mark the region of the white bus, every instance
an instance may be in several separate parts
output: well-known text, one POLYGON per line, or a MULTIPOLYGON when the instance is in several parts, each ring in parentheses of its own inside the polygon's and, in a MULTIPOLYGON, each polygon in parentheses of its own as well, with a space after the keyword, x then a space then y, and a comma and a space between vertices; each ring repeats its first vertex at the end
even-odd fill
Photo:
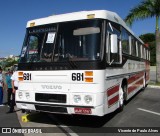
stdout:
POLYGON ((117 109, 123 109, 124 102, 131 98, 136 93, 141 89, 144 88, 149 81, 149 67, 150 53, 148 49, 140 39, 134 35, 134 34, 127 26, 124 22, 116 13, 104 10, 97 10, 93 11, 86 11, 56 15, 30 21, 27 24, 26 34, 22 49, 18 66, 18 72, 19 86, 16 92, 16 104, 18 108, 33 111, 38 111, 65 114, 76 114, 98 116, 103 116, 116 110, 117 109))

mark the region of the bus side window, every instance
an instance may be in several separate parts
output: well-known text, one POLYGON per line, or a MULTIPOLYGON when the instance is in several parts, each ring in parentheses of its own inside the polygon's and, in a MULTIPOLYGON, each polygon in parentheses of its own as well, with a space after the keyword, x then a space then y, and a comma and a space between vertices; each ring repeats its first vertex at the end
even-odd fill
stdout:
POLYGON ((141 48, 142 54, 141 58, 144 58, 144 48, 142 44, 141 48))
POLYGON ((130 54, 129 40, 129 35, 127 31, 123 28, 122 29, 122 35, 121 33, 122 37, 122 49, 123 53, 130 54))
POLYGON ((141 45, 138 41, 138 57, 141 58, 141 45))
POLYGON ((136 56, 137 56, 136 52, 137 53, 136 49, 137 51, 136 46, 136 40, 132 35, 131 38, 131 55, 136 56))
POLYGON ((144 59, 146 59, 146 49, 144 47, 144 59))
POLYGON ((112 23, 109 22, 107 26, 108 40, 107 39, 108 43, 107 50, 105 51, 108 51, 108 61, 110 64, 113 63, 119 63, 120 61, 120 54, 119 56, 120 52, 120 26, 116 24, 112 23), (117 42, 118 48, 118 52, 116 53, 111 53, 111 34, 116 34, 118 38, 117 40, 118 44, 117 42))

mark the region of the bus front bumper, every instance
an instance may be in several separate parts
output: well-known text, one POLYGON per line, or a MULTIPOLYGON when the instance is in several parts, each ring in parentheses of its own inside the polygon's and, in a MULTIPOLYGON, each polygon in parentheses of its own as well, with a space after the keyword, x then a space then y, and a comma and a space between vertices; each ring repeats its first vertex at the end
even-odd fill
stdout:
POLYGON ((37 111, 53 113, 66 114, 78 114, 82 115, 99 116, 103 116, 105 114, 104 111, 104 105, 100 105, 95 107, 93 106, 86 106, 70 105, 66 105, 52 104, 44 103, 28 102, 20 101, 16 101, 17 108, 22 109, 33 111, 37 111))

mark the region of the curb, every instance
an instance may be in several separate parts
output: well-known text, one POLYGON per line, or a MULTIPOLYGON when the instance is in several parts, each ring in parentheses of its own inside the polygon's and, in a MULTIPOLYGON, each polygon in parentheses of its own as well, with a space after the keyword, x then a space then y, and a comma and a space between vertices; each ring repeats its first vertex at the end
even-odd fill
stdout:
POLYGON ((160 86, 150 85, 146 86, 149 88, 155 88, 160 89, 160 86))

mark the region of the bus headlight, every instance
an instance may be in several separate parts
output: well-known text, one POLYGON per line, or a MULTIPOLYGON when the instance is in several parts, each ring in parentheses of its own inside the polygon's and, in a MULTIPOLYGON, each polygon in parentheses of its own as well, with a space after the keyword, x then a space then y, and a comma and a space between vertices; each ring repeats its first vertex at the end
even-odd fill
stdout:
POLYGON ((75 103, 79 103, 81 100, 81 96, 79 95, 74 95, 74 101, 75 103))
POLYGON ((21 99, 23 95, 22 92, 18 92, 18 97, 21 99))
POLYGON ((92 96, 88 95, 87 94, 84 98, 85 103, 88 104, 92 103, 92 96))
POLYGON ((29 92, 26 92, 25 95, 28 100, 30 97, 30 96, 29 92))

